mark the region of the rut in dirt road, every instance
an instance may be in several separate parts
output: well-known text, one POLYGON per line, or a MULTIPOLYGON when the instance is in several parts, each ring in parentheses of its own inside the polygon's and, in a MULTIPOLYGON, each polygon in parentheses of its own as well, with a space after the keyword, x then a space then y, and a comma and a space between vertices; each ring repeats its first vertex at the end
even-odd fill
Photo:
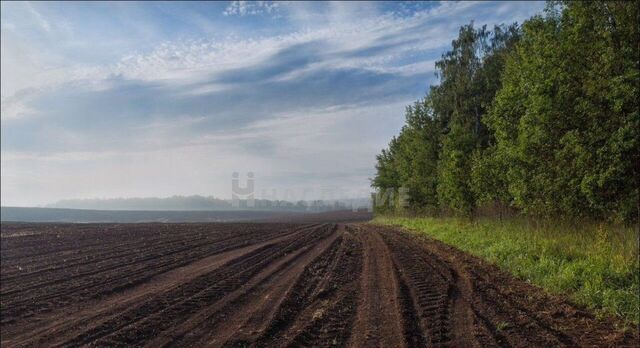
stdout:
POLYGON ((48 346, 173 346, 258 347, 271 346, 446 347, 615 346, 637 346, 638 332, 618 332, 612 323, 596 320, 591 314, 512 277, 477 259, 436 241, 424 241, 403 231, 366 224, 261 223, 252 224, 2 225, 2 243, 1 326, 3 347, 48 346))

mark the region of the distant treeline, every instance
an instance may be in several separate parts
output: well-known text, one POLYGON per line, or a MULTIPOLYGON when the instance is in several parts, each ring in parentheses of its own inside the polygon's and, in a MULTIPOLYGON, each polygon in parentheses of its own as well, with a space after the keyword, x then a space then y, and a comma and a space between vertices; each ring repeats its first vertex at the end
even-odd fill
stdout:
POLYGON ((361 199, 337 200, 317 200, 292 202, 283 200, 254 199, 252 203, 246 200, 239 200, 236 205, 232 200, 220 199, 210 196, 191 195, 193 196, 174 196, 161 198, 157 197, 133 198, 80 199, 72 199, 62 200, 46 206, 50 208, 84 209, 103 210, 136 210, 159 211, 217 211, 250 210, 282 211, 291 212, 323 212, 350 209, 370 206, 369 201, 361 199))
POLYGON ((461 27, 450 51, 443 54, 436 67, 439 84, 431 87, 426 96, 406 109, 406 123, 401 131, 377 157, 376 173, 371 185, 381 192, 395 192, 397 197, 377 208, 383 211, 404 209, 424 213, 445 211, 472 214, 489 206, 543 217, 584 218, 630 223, 638 220, 640 176, 639 53, 639 1, 620 2, 550 2, 542 15, 532 17, 521 25, 497 26, 492 30, 471 24, 461 27), (408 204, 400 207, 397 192, 406 190, 408 204))

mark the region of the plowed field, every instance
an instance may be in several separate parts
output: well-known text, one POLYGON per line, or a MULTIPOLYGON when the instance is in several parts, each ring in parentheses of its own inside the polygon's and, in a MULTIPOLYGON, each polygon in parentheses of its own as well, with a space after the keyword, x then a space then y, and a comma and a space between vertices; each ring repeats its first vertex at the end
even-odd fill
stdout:
POLYGON ((2 346, 184 346, 242 347, 247 346, 310 346, 422 347, 445 346, 475 347, 588 346, 636 346, 639 335, 631 331, 623 332, 615 328, 615 320, 597 320, 589 313, 524 282, 518 281, 488 264, 436 241, 424 241, 402 231, 365 224, 301 223, 213 224, 88 224, 84 225, 2 224, 1 273, 0 295, 2 346))

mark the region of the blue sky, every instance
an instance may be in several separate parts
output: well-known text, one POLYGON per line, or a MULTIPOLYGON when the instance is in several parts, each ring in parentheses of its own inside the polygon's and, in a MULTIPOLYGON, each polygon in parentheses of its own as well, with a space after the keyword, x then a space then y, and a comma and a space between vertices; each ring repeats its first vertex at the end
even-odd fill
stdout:
POLYGON ((1 2, 1 99, 2 205, 40 205, 67 198, 136 197, 202 194, 225 198, 231 195, 231 173, 255 172, 257 195, 293 199, 363 197, 370 191, 368 178, 373 175, 375 156, 402 127, 405 106, 424 95, 429 85, 435 83, 434 63, 455 38, 459 27, 473 20, 476 25, 520 22, 544 9, 541 2, 439 2, 417 3, 391 2, 306 3, 240 2, 113 2, 107 3, 1 2))

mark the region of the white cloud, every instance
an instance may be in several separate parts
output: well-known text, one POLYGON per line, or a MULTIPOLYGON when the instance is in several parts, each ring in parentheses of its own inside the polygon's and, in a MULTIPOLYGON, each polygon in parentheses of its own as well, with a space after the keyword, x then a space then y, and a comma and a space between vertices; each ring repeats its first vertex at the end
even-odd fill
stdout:
POLYGON ((26 101, 20 99, 14 96, 9 98, 1 98, 1 118, 5 121, 13 119, 18 119, 30 113, 33 113, 35 110, 29 107, 26 101))
POLYGON ((277 14, 279 7, 280 3, 273 1, 232 1, 225 9, 223 12, 223 15, 228 16, 244 16, 248 15, 271 14, 277 14))
POLYGON ((33 17, 40 28, 46 32, 51 32, 52 28, 48 21, 34 8, 30 2, 26 2, 24 3, 29 12, 33 17))
MULTIPOLYGON (((244 39, 240 38, 183 40, 174 42, 162 42, 149 52, 128 54, 112 65, 92 66, 70 64, 52 69, 42 62, 30 62, 33 56, 38 56, 33 50, 24 48, 9 36, 3 39, 3 75, 23 66, 31 67, 32 72, 21 71, 10 78, 12 83, 3 83, 3 96, 9 96, 24 88, 42 88, 78 80, 93 81, 96 86, 100 86, 100 81, 115 76, 133 80, 155 81, 180 85, 192 83, 231 69, 241 69, 264 63, 279 51, 298 44, 321 41, 327 44, 322 60, 304 68, 308 71, 327 67, 342 68, 360 67, 382 72, 401 73, 428 72, 432 60, 400 65, 396 64, 394 60, 408 55, 446 47, 456 32, 459 25, 466 23, 476 15, 474 10, 483 4, 470 2, 453 3, 445 2, 431 9, 418 12, 410 17, 397 17, 392 14, 363 15, 362 8, 372 8, 372 4, 330 4, 330 16, 337 25, 309 30, 303 30, 277 36, 254 39, 244 39), (349 57, 347 53, 374 49, 380 45, 380 51, 349 57), (27 80, 12 87, 21 76, 28 76, 27 80), (443 18, 458 18, 454 22, 443 18)), ((228 6, 246 14, 251 13, 247 8, 277 8, 278 3, 237 1, 228 6)), ((197 86, 193 93, 202 93, 218 90, 221 86, 197 86)), ((519 11, 521 6, 506 4, 499 7, 502 13, 507 8, 519 11)), ((287 10, 295 14, 293 9, 305 8, 304 3, 297 6, 289 4, 287 10)), ((478 25, 485 23, 477 20, 478 25)), ((496 20, 486 19, 490 23, 496 20)))
MULTIPOLYGON (((255 171, 265 187, 295 188, 333 186, 341 190, 366 190, 376 154, 402 126, 404 106, 425 93, 436 60, 457 34, 458 27, 475 18, 478 25, 522 20, 541 4, 499 3, 499 11, 487 3, 446 2, 409 15, 379 12, 377 4, 255 3, 234 2, 225 9, 227 17, 265 14, 284 16, 294 27, 277 35, 204 37, 154 42, 111 61, 92 64, 73 60, 73 56, 59 52, 59 47, 34 45, 15 34, 20 27, 11 22, 2 22, 2 204, 44 204, 60 198, 131 196, 166 196, 174 194, 211 194, 228 197, 228 181, 231 171, 255 171)), ((30 17, 35 27, 51 36, 52 43, 66 34, 38 10, 30 17)), ((148 36, 154 37, 153 26, 144 26, 148 36)), ((240 17, 225 20, 248 21, 240 17)))

